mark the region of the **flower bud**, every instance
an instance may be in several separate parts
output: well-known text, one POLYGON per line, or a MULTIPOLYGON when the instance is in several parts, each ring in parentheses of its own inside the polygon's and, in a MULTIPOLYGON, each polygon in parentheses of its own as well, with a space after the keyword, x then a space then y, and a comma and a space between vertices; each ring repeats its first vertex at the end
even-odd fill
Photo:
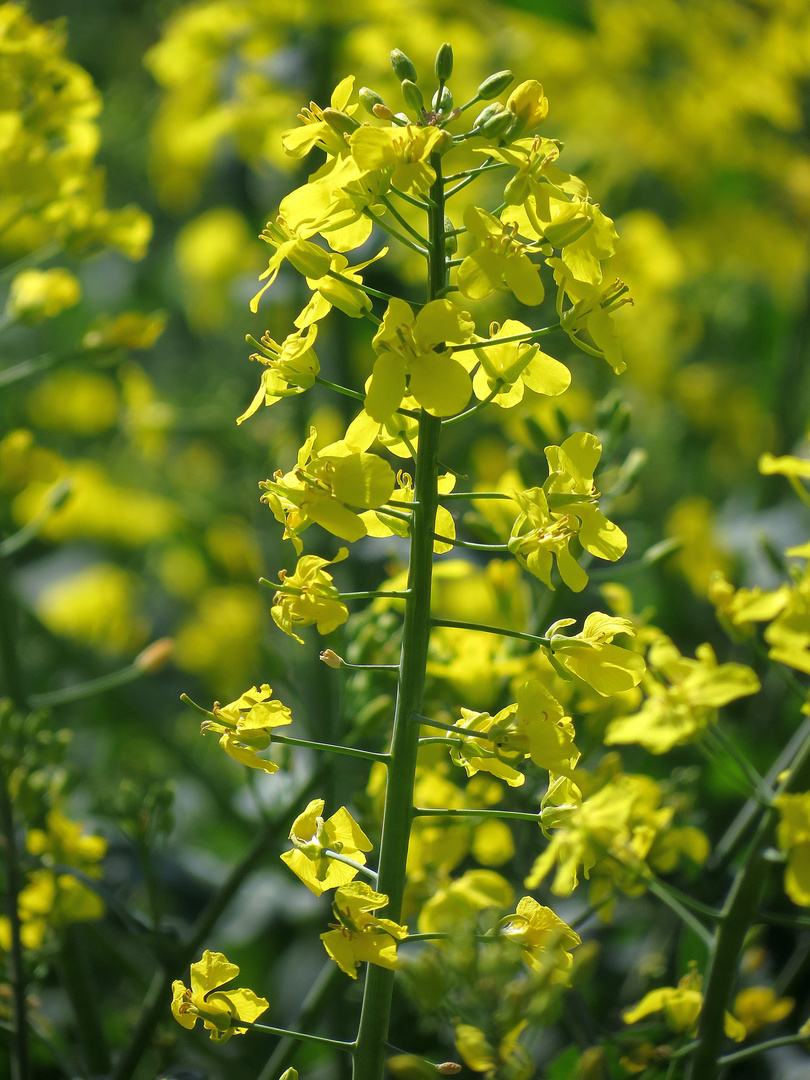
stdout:
POLYGON ((171 658, 174 650, 174 641, 168 637, 164 637, 153 642, 140 652, 133 661, 133 666, 144 672, 151 673, 159 670, 167 664, 171 658))
POLYGON ((436 1065, 436 1070, 439 1074, 444 1076, 451 1075, 455 1075, 460 1072, 462 1067, 459 1063, 447 1061, 436 1065))
POLYGON ((408 79, 403 79, 401 83, 401 89, 404 101, 409 108, 418 113, 421 113, 424 107, 424 101, 422 93, 416 83, 408 79))
POLYGON ((496 102, 485 107, 476 118, 473 125, 474 129, 480 128, 486 121, 501 112, 503 112, 503 106, 496 102))
POLYGON ((346 113, 340 110, 329 107, 323 109, 323 117, 326 122, 334 130, 340 134, 350 134, 359 128, 360 124, 346 113))
POLYGON ((445 42, 440 47, 435 58, 434 69, 435 74, 438 80, 442 83, 446 82, 451 76, 453 68, 453 52, 452 47, 449 43, 445 42))
POLYGON ((490 76, 481 83, 478 88, 477 93, 478 98, 482 100, 491 100, 497 97, 514 79, 514 75, 512 71, 507 69, 497 72, 490 76))
POLYGON ((432 99, 432 107, 434 111, 441 112, 445 114, 450 112, 453 108, 453 97, 448 87, 443 86, 440 91, 437 90, 432 99))
POLYGON ((449 255, 455 254, 458 249, 458 241, 454 226, 451 220, 445 216, 444 221, 445 245, 445 253, 449 255))
POLYGON ((500 111, 486 121, 481 127, 481 133, 486 137, 492 139, 499 139, 506 135, 513 126, 515 119, 513 114, 506 109, 505 111, 500 111))
POLYGON ((407 80, 413 82, 417 82, 417 75, 415 67, 409 58, 400 49, 395 49, 391 51, 390 58, 392 67, 395 74, 400 81, 407 80))
POLYGON ((358 93, 359 100, 368 113, 374 114, 374 106, 381 105, 385 107, 385 103, 379 94, 367 87, 361 87, 358 93))
POLYGON ((385 120, 391 120, 393 117, 393 113, 391 109, 381 101, 373 105, 372 112, 378 118, 385 120))
POLYGON ((330 649, 326 649, 320 653, 320 660, 332 669, 339 669, 345 662, 340 656, 330 649))

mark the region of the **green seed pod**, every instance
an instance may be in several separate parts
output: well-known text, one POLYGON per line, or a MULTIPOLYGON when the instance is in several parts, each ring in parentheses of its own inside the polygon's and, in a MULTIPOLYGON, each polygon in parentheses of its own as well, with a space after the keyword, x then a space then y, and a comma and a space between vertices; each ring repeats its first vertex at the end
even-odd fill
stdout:
POLYGON ((395 74, 400 81, 407 80, 413 82, 417 82, 417 75, 415 67, 409 58, 400 49, 395 49, 391 51, 390 58, 392 67, 395 74))
POLYGON ((442 84, 450 78, 453 68, 453 51, 451 45, 445 42, 440 47, 437 53, 434 66, 434 71, 437 78, 442 84))
POLYGON ((485 107, 479 114, 474 121, 473 128, 480 128, 490 119, 496 115, 504 111, 503 106, 499 103, 495 102, 485 107))
POLYGON ((481 127, 481 132, 485 137, 494 139, 504 137, 513 126, 515 121, 514 114, 507 110, 500 111, 486 121, 481 127))
POLYGON ((418 113, 421 113, 424 107, 424 101, 422 93, 418 86, 412 81, 408 79, 403 79, 401 85, 401 89, 404 101, 409 108, 418 113))
POLYGON ((479 86, 477 92, 479 99, 484 100, 490 100, 495 98, 514 80, 514 73, 507 69, 493 74, 483 81, 479 86))
POLYGON ((378 104, 383 105, 385 104, 381 96, 374 91, 367 87, 361 87, 358 93, 359 100, 368 113, 373 114, 373 107, 378 104))
POLYGON ((323 109, 323 118, 328 123, 331 128, 340 134, 350 134, 359 128, 360 124, 355 120, 343 111, 328 107, 323 109))
POLYGON ((452 94, 447 86, 443 86, 440 92, 437 90, 432 99, 432 108, 436 111, 445 114, 449 113, 453 107, 453 98, 452 94))

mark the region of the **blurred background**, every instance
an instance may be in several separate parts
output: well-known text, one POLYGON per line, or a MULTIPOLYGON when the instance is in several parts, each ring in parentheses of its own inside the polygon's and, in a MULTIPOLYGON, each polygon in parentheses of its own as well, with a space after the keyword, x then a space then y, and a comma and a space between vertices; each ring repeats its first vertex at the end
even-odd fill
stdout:
MULTIPOLYGON (((183 691, 207 708, 266 681, 316 739, 340 739, 349 730, 380 733, 390 704, 390 684, 369 679, 339 682, 316 658, 325 645, 361 658, 390 649, 395 616, 388 610, 361 611, 325 642, 309 630, 304 647, 282 636, 269 619, 271 593, 256 583, 296 564, 256 486, 278 469, 289 469, 311 423, 324 444, 341 437, 354 412, 320 387, 235 425, 258 385, 245 334, 283 339, 306 298, 300 278, 284 272, 253 315, 248 306, 270 251, 257 237, 286 191, 304 182, 314 163, 284 157, 280 138, 311 99, 323 106, 341 77, 394 96, 388 52, 398 46, 426 73, 442 40, 455 47, 455 100, 466 100, 485 76, 504 67, 542 82, 551 107, 542 133, 563 141, 563 167, 580 176, 620 232, 615 268, 635 300, 617 319, 628 369, 619 381, 605 365, 555 342, 575 377, 568 393, 490 417, 446 450, 454 468, 489 488, 514 469, 528 485, 543 465, 542 447, 580 428, 601 433, 609 469, 635 479, 612 503, 611 515, 629 535, 631 562, 666 537, 681 545, 667 559, 615 579, 631 590, 629 602, 691 654, 701 641, 724 642, 706 594, 717 570, 738 584, 774 586, 783 547, 807 539, 808 512, 789 499, 788 483, 757 475, 761 453, 798 453, 806 446, 810 400, 810 9, 800 0, 526 0, 520 2, 253 0, 29 0, 26 11, 35 24, 58 21, 66 59, 86 71, 99 96, 74 73, 82 141, 72 166, 95 201, 91 225, 47 209, 49 195, 21 210, 20 177, 0 164, 1 304, 18 270, 64 268, 73 277, 55 311, 5 317, 0 364, 0 536, 34 524, 36 539, 3 560, 25 695, 32 700, 126 669, 150 641, 172 638, 172 660, 152 675, 54 709, 37 729, 43 749, 31 766, 31 825, 52 805, 106 839, 107 916, 75 918, 98 988, 108 1043, 126 1046, 154 973, 258 835, 267 835, 232 903, 202 945, 223 950, 243 968, 244 983, 273 998, 273 1023, 291 1022, 319 968, 324 909, 277 862, 291 820, 273 818, 308 782, 316 763, 300 753, 278 777, 249 777, 199 733, 199 717, 178 702, 183 691)), ((553 606, 531 587, 472 559, 464 590, 455 587, 452 567, 439 600, 460 619, 464 603, 483 621, 581 616, 600 604, 598 574, 584 597, 555 596, 553 606)), ((162 1013, 136 1066, 147 1077, 186 1067, 206 1076, 257 1076, 268 1053, 258 1040, 237 1040, 220 1049, 168 1026, 162 1013)), ((369 374, 369 333, 358 319, 325 326, 317 348, 324 375, 358 387, 369 374)), ((356 558, 334 571, 343 588, 365 588, 399 572, 404 548, 394 539, 356 544, 356 558)), ((494 710, 510 676, 508 656, 466 660, 491 676, 476 703, 463 700, 470 680, 436 656, 434 675, 451 700, 494 710)), ((49 973, 50 957, 38 985, 46 1034, 66 1054, 72 1025, 49 973)), ((402 256, 366 276, 370 284, 418 296, 417 268, 402 256)), ((747 730, 766 767, 784 736, 761 718, 747 730)), ((318 788, 335 808, 366 780, 349 769, 318 788)), ((729 818, 732 792, 710 775, 707 809, 729 818)), ((462 524, 471 539, 490 539, 494 525, 475 509, 462 524)), ((331 558, 338 545, 313 528, 306 549, 331 558)), ((55 1075, 41 1046, 36 1075, 55 1075)), ((323 1004, 340 1030, 341 1003, 323 1004)))

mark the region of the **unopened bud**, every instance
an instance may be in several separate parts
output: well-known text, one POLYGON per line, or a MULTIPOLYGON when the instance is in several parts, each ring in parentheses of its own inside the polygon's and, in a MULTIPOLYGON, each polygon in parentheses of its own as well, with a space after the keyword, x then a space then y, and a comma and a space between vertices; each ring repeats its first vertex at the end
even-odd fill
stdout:
POLYGON ((443 83, 449 79, 452 73, 453 67, 453 53, 452 46, 446 42, 440 46, 435 59, 434 68, 434 72, 438 80, 443 83))
POLYGON ((331 649, 326 649, 320 653, 320 660, 332 669, 339 669, 344 665, 345 661, 331 649))
POLYGON ((492 139, 499 139, 506 135, 509 130, 513 127, 515 119, 514 115, 510 111, 500 111, 486 121, 481 127, 481 133, 486 137, 492 139))
POLYGON ((401 83, 401 88, 404 101, 409 108, 420 114, 424 107, 424 101, 422 93, 416 83, 408 79, 403 79, 401 83))
POLYGON ((415 67, 409 58, 400 49, 395 49, 391 51, 390 58, 392 67, 395 74, 400 81, 407 80, 414 82, 418 81, 415 67))
POLYGON ((331 128, 341 134, 350 134, 359 128, 360 124, 346 113, 340 110, 329 107, 323 109, 323 118, 328 123, 331 128))
POLYGON ((445 249, 445 254, 450 255, 455 254, 458 249, 458 241, 455 228, 449 218, 444 217, 445 249))
POLYGON ((359 101, 368 112, 373 114, 375 105, 384 105, 385 103, 379 94, 367 87, 361 87, 358 93, 359 101))
POLYGON ((493 74, 483 81, 479 86, 477 92, 478 98, 482 100, 491 100, 495 98, 504 91, 514 79, 513 71, 506 69, 493 74))
POLYGON ((473 125, 475 129, 479 128, 490 119, 494 116, 504 111, 502 105, 496 102, 485 107, 476 118, 473 125))
POLYGON ((441 1063, 436 1066, 436 1071, 442 1075, 457 1075, 461 1070, 462 1066, 456 1062, 448 1062, 450 1061, 441 1063))
POLYGON ((159 670, 167 664, 171 658, 174 650, 174 643, 171 638, 165 637, 153 642, 138 654, 133 662, 134 667, 147 673, 151 673, 159 670))
POLYGON ((443 86, 441 91, 436 91, 432 99, 432 106, 434 111, 441 112, 445 114, 449 113, 453 107, 453 97, 448 87, 443 86))
POLYGON ((377 117, 384 120, 391 120, 393 117, 393 113, 391 109, 380 101, 379 103, 375 103, 371 111, 377 117))

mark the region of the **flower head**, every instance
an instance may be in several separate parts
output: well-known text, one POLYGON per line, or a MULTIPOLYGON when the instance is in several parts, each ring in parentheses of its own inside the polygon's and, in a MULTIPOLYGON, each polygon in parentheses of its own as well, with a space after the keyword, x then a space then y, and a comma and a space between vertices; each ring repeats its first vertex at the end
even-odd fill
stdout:
POLYGON ((408 936, 407 927, 390 920, 374 916, 372 912, 388 904, 389 899, 387 895, 375 892, 364 882, 352 882, 337 889, 333 902, 333 912, 337 921, 331 930, 320 935, 327 953, 334 959, 342 971, 355 979, 359 963, 366 962, 390 969, 397 968, 397 944, 408 936))
POLYGON ((191 965, 191 988, 186 988, 181 980, 175 980, 172 985, 172 1012, 175 1018, 184 1028, 192 1029, 199 1017, 210 1032, 210 1039, 221 1043, 236 1034, 245 1034, 246 1028, 232 1025, 234 1020, 242 1020, 252 1024, 269 1006, 269 1002, 249 989, 224 991, 219 989, 239 974, 239 967, 229 962, 223 954, 206 950, 199 962, 191 965))
POLYGON ((282 853, 281 858, 317 897, 329 889, 345 885, 356 876, 359 868, 333 858, 333 854, 340 855, 356 864, 365 865, 365 853, 372 850, 372 844, 346 808, 342 807, 327 820, 323 820, 324 800, 318 799, 310 802, 304 812, 295 819, 290 834, 295 849, 282 853))
POLYGON ((569 950, 582 943, 579 935, 573 930, 549 908, 542 906, 533 898, 525 896, 518 903, 515 913, 502 920, 499 927, 500 934, 520 947, 524 960, 533 971, 548 974, 552 982, 566 982, 574 960, 569 950))
POLYGON ((236 760, 245 765, 272 773, 278 770, 278 764, 258 757, 258 752, 268 748, 272 740, 272 732, 276 727, 285 726, 292 722, 290 709, 277 700, 271 701, 273 691, 268 684, 263 684, 259 690, 255 685, 234 701, 225 706, 215 702, 213 708, 214 720, 204 720, 201 726, 202 735, 212 731, 221 735, 220 745, 223 750, 236 760))

